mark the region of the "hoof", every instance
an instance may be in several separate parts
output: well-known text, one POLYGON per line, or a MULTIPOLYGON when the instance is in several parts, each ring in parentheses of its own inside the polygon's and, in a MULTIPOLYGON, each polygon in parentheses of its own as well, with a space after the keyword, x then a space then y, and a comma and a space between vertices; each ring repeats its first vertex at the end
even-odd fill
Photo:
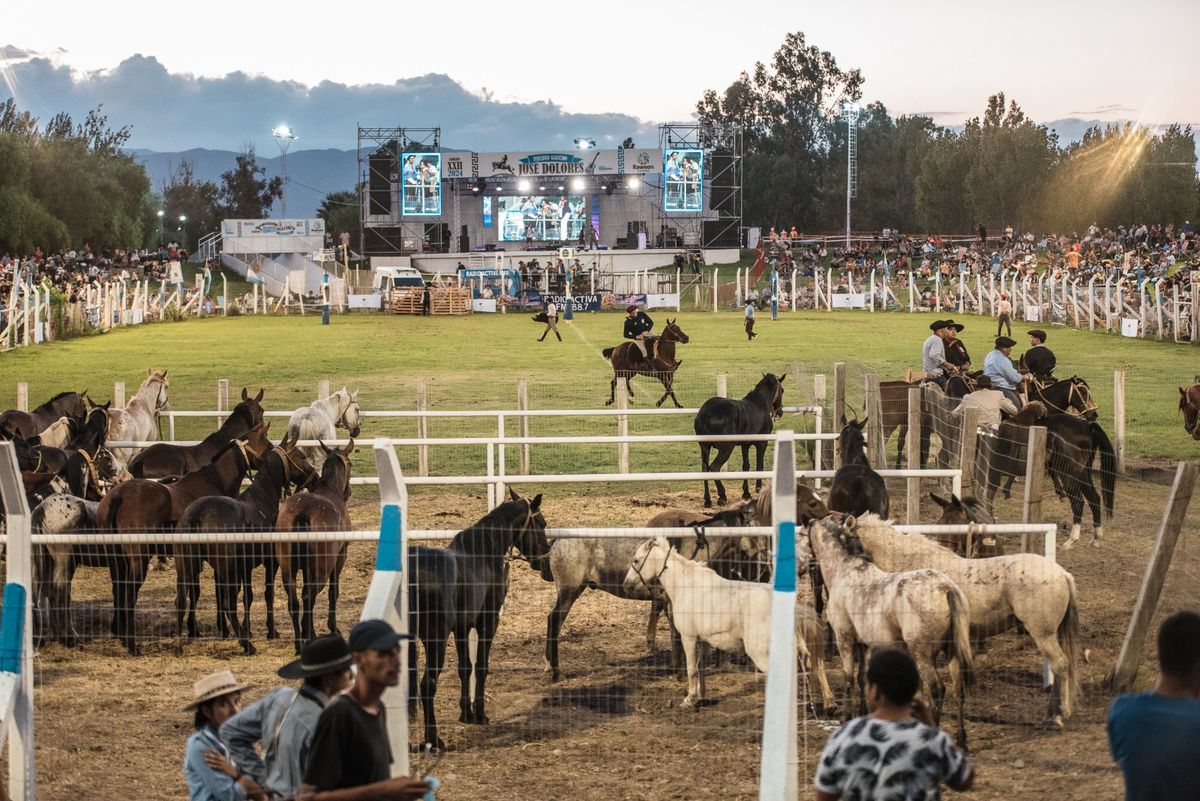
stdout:
POLYGON ((277 630, 273 630, 269 629, 266 636, 268 640, 275 640, 279 639, 279 634, 277 630))
POLYGON ((608 406, 612 405, 615 402, 612 400, 605 402, 605 405, 608 406))
POLYGON ((707 499, 706 499, 703 505, 703 508, 711 508, 712 504, 711 500, 707 499))
POLYGON ((257 654, 257 650, 255 646, 247 641, 242 643, 243 650, 245 656, 254 656, 257 654))
POLYGON ((695 712, 699 710, 699 705, 689 696, 684 699, 680 704, 680 708, 695 712))
POLYGON ((1062 731, 1064 728, 1064 721, 1062 715, 1054 715, 1047 718, 1043 723, 1043 728, 1052 731, 1062 731))

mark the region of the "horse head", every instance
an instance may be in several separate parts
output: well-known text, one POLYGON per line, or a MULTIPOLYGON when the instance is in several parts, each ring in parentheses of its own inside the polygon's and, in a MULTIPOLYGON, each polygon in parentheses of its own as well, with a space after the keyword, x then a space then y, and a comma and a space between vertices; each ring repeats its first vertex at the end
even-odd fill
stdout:
POLYGON ((1098 416, 1098 409, 1092 397, 1088 383, 1084 379, 1074 376, 1070 380, 1069 407, 1077 410, 1080 416, 1089 421, 1095 421, 1098 416))
POLYGON ((318 444, 326 455, 321 472, 321 482, 329 486, 340 489, 344 501, 349 501, 351 493, 351 466, 349 457, 356 446, 352 438, 346 447, 340 449, 327 447, 320 439, 318 444))
POLYGON ((1200 440, 1200 428, 1197 424, 1200 419, 1200 404, 1197 397, 1200 393, 1200 384, 1194 384, 1186 390, 1180 386, 1179 390, 1180 394, 1179 409, 1183 413, 1185 431, 1189 433, 1193 439, 1200 440))
POLYGON ((782 418, 783 414, 783 390, 782 383, 786 377, 786 373, 778 376, 770 373, 764 373, 762 379, 757 386, 766 389, 771 395, 771 412, 773 420, 778 420, 782 418))
POLYGON ((624 588, 628 591, 638 591, 652 586, 666 569, 672 548, 666 538, 658 536, 643 543, 636 551, 624 581, 624 588))
POLYGON ((164 370, 160 372, 148 368, 148 376, 142 383, 142 387, 146 387, 152 384, 157 384, 156 396, 153 411, 156 413, 169 409, 168 389, 169 389, 168 371, 164 370))
POLYGON ((861 421, 855 419, 847 421, 844 414, 841 418, 842 427, 837 440, 837 449, 843 465, 850 463, 849 456, 863 453, 865 447, 865 438, 863 433, 869 418, 865 418, 861 421))
POLYGON ((360 435, 361 431, 360 410, 357 398, 357 389, 353 394, 344 387, 336 393, 340 412, 335 424, 346 429, 352 438, 360 435))
POLYGON ((260 389, 257 395, 253 397, 250 396, 247 389, 243 388, 241 395, 241 401, 238 405, 238 409, 242 409, 248 415, 250 426, 255 426, 263 421, 264 411, 261 405, 261 401, 264 395, 264 390, 260 389))
POLYGON ((823 518, 829 514, 829 510, 815 490, 798 480, 796 490, 796 522, 801 525, 807 525, 813 521, 823 518))
POLYGON ((257 425, 248 430, 244 435, 235 440, 246 458, 249 469, 260 469, 273 447, 268 437, 269 421, 257 425))
POLYGON ((666 341, 674 341, 686 345, 689 341, 689 337, 681 328, 678 324, 676 319, 667 319, 667 324, 662 335, 662 339, 666 341))
POLYGON ((543 497, 540 493, 531 499, 523 498, 510 488, 511 503, 523 505, 518 511, 522 518, 518 524, 518 529, 513 540, 513 544, 521 555, 529 562, 530 566, 548 580, 554 580, 549 571, 549 559, 550 545, 546 536, 547 524, 541 509, 541 504, 543 497))

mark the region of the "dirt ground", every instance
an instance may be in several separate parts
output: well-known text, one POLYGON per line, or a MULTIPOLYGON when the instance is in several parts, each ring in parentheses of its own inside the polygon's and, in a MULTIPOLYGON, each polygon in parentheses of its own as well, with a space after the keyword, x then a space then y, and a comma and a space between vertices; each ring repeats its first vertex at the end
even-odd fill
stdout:
MULTIPOLYGON (((746 799, 756 798, 764 680, 741 666, 712 671, 707 682, 711 704, 697 711, 680 710, 685 685, 671 674, 665 652, 652 659, 643 640, 646 606, 590 591, 577 603, 566 625, 560 652, 564 680, 552 685, 541 667, 546 615, 554 603, 553 587, 521 563, 514 563, 511 588, 494 649, 488 695, 490 726, 467 726, 457 722, 458 681, 452 648, 437 700, 443 737, 451 749, 437 769, 445 801, 509 798, 746 799)), ((144 655, 131 659, 107 633, 110 602, 106 572, 82 568, 75 582, 76 626, 88 639, 78 650, 45 643, 37 653, 36 725, 39 793, 45 799, 183 798, 182 752, 191 717, 183 710, 196 677, 226 667, 253 685, 244 696, 251 701, 277 684, 274 670, 292 657, 290 641, 265 641, 260 589, 257 593, 254 623, 259 655, 246 658, 234 642, 215 640, 211 580, 205 572, 201 603, 202 640, 189 644, 181 658, 173 654, 174 572, 151 572, 137 609, 144 655)), ((1121 778, 1108 753, 1103 719, 1110 696, 1103 682, 1115 661, 1169 490, 1160 483, 1129 481, 1118 484, 1117 514, 1099 547, 1060 552, 1060 562, 1076 576, 1082 625, 1080 675, 1084 689, 1078 712, 1062 733, 1041 730, 1046 697, 1040 687, 1040 660, 1029 639, 1014 632, 994 638, 978 661, 978 682, 967 702, 968 731, 978 775, 974 798, 1007 799, 1041 793, 1057 799, 1113 799, 1121 797, 1121 778)), ((665 507, 696 509, 700 499, 699 488, 567 495, 551 487, 544 506, 549 526, 638 524, 665 507)), ((452 528, 466 526, 486 511, 481 494, 414 493, 410 501, 411 527, 452 528)), ((1168 611, 1196 603, 1200 555, 1195 509, 1190 516, 1159 608, 1168 611)), ((343 577, 339 622, 344 631, 356 620, 371 575, 374 547, 355 543, 343 577)), ((815 720, 802 710, 799 777, 802 797, 807 796, 814 765, 833 722, 815 720)), ((378 525, 377 500, 356 491, 354 522, 364 529, 378 525)), ((1048 496, 1044 512, 1047 520, 1067 519, 1067 506, 1048 496)), ((281 632, 291 632, 281 591, 275 603, 281 632)), ((1020 519, 1015 501, 1000 503, 998 520, 1020 519)), ((836 693, 842 682, 834 659, 827 663, 836 693)), ((934 520, 934 506, 926 502, 922 519, 934 520)), ((1142 670, 1141 686, 1152 680, 1152 669, 1142 670)), ((325 596, 321 596, 318 621, 324 621, 325 596)), ((664 622, 658 641, 668 641, 664 622)))

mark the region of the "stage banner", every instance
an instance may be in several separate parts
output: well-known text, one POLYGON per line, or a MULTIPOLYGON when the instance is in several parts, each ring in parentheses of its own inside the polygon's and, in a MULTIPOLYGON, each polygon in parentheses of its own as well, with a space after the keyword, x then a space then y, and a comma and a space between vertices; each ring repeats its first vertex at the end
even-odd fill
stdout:
POLYGON ((441 203, 441 153, 403 153, 402 158, 402 168, 401 173, 402 189, 401 212, 402 216, 440 216, 442 212, 441 203))
POLYGON ((652 173, 658 171, 659 151, 644 149, 617 149, 588 151, 572 150, 568 151, 496 152, 446 154, 447 166, 446 177, 525 177, 537 179, 579 176, 652 173))
POLYGON ((703 159, 703 151, 698 149, 669 149, 663 151, 664 166, 663 171, 663 211, 670 213, 693 213, 702 211, 703 159))
MULTIPOLYGON (((570 297, 572 312, 599 311, 601 307, 601 298, 599 294, 574 294, 570 297)), ((559 294, 548 294, 543 296, 543 306, 551 302, 555 303, 558 308, 565 311, 567 302, 567 296, 559 294)))
POLYGON ((832 308, 860 309, 865 308, 866 302, 866 295, 863 293, 836 293, 832 295, 832 308))

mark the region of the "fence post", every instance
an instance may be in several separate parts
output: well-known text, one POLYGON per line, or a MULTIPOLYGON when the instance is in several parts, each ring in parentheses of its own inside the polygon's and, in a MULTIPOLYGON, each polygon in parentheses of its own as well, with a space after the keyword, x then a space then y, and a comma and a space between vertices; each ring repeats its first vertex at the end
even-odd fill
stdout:
MULTIPOLYGON (((517 393, 517 410, 525 411, 529 409, 528 392, 528 379, 522 378, 518 380, 517 393)), ((520 475, 526 475, 530 474, 530 467, 531 457, 529 444, 522 444, 520 454, 520 475)), ((519 419, 519 437, 529 437, 529 418, 522 415, 519 419)))
MULTIPOLYGON (((907 414, 908 427, 906 447, 908 470, 920 469, 921 416, 921 389, 917 387, 910 387, 907 392, 908 409, 907 414)), ((913 524, 919 522, 921 497, 920 476, 907 478, 906 523, 913 524)))
POLYGON ((9 773, 9 794, 16 801, 35 798, 36 791, 33 694, 34 688, 31 592, 33 575, 30 513, 12 443, 3 441, 0 445, 0 494, 7 517, 6 528, 8 535, 6 584, 4 592, 5 615, 0 630, 0 671, 15 675, 12 714, 8 721, 9 773), (14 616, 7 613, 10 608, 21 613, 14 616))
POLYGON ((323 379, 318 381, 317 394, 317 398, 318 400, 326 398, 332 395, 330 381, 327 379, 323 379))
POLYGON ((775 559, 771 609, 770 650, 765 692, 759 799, 763 801, 795 801, 797 794, 798 757, 797 752, 797 707, 798 685, 796 663, 795 619, 797 582, 795 500, 796 491, 794 437, 793 431, 780 431, 775 448, 775 463, 772 487, 772 520, 775 530, 775 559))
MULTIPOLYGON (((507 456, 506 445, 502 442, 498 444, 497 453, 498 480, 496 486, 497 505, 504 502, 505 494, 505 484, 504 479, 507 469, 506 460, 507 456)), ((497 437, 501 439, 506 437, 506 423, 504 414, 499 414, 497 417, 497 437)))
MULTIPOLYGON (((814 389, 815 424, 814 431, 818 436, 824 433, 824 415, 823 411, 827 406, 828 397, 827 384, 827 376, 823 374, 816 374, 813 379, 814 389)), ((823 452, 824 440, 818 438, 813 444, 813 470, 819 470, 823 469, 824 456, 823 452)), ((821 479, 817 478, 814 482, 817 488, 821 488, 821 479)))
POLYGON ((1111 681, 1112 692, 1126 692, 1131 689, 1143 654, 1145 640, 1160 598, 1162 589, 1195 486, 1200 465, 1194 463, 1180 462, 1150 560, 1141 587, 1111 681))
POLYGON ((29 386, 28 382, 17 382, 17 388, 16 407, 18 410, 28 412, 29 410, 29 386))
MULTIPOLYGON (((424 477, 429 475, 428 456, 429 451, 427 445, 418 445, 418 475, 424 477)), ((420 413, 427 411, 427 390, 425 380, 418 380, 416 390, 417 394, 416 411, 420 413)), ((418 439, 428 438, 428 418, 422 414, 417 417, 417 435, 418 439)))
MULTIPOLYGON (((1027 524, 1042 522, 1042 490, 1046 459, 1045 455, 1047 430, 1044 426, 1031 426, 1029 430, 1026 460, 1026 470, 1023 501, 1023 511, 1022 522, 1027 524)), ((1021 553, 1028 552, 1028 531, 1021 534, 1021 553)))
POLYGON ((115 381, 112 402, 112 408, 117 409, 123 409, 126 405, 125 394, 125 381, 115 381))
POLYGON ((976 459, 980 410, 976 408, 965 408, 961 414, 960 455, 960 467, 963 478, 963 491, 966 492, 968 487, 974 492, 975 488, 976 459))
MULTIPOLYGON (((845 363, 837 362, 834 366, 834 403, 832 411, 830 424, 831 430, 840 431, 841 421, 844 416, 846 394, 845 375, 845 363)), ((833 451, 833 466, 836 470, 841 467, 841 460, 836 446, 833 451)))
MULTIPOLYGON (((217 407, 218 412, 229 412, 229 380, 223 379, 218 379, 217 386, 217 407)), ((217 422, 218 428, 224 421, 225 415, 218 415, 217 422)))
POLYGON ((727 381, 727 374, 723 373, 718 373, 716 379, 716 393, 718 397, 727 398, 728 396, 727 381))
POLYGON ((1196 291, 1200 286, 1200 271, 1196 270, 1192 270, 1190 276, 1190 286, 1192 287, 1191 300, 1191 342, 1200 342, 1200 291, 1196 291))
POLYGON ((1125 370, 1114 370, 1113 378, 1114 447, 1117 473, 1123 473, 1125 465, 1126 439, 1125 370))
MULTIPOLYGON (((628 408, 627 384, 628 379, 624 377, 618 377, 616 389, 617 395, 617 408, 622 411, 628 408)), ((621 441, 618 445, 618 473, 629 473, 629 444, 621 441)), ((617 415, 617 435, 623 437, 628 436, 629 432, 628 425, 628 415, 617 415)))
POLYGON ((868 457, 874 469, 880 469, 884 467, 884 451, 882 415, 882 410, 878 375, 873 372, 865 376, 865 411, 867 418, 867 441, 868 457))

